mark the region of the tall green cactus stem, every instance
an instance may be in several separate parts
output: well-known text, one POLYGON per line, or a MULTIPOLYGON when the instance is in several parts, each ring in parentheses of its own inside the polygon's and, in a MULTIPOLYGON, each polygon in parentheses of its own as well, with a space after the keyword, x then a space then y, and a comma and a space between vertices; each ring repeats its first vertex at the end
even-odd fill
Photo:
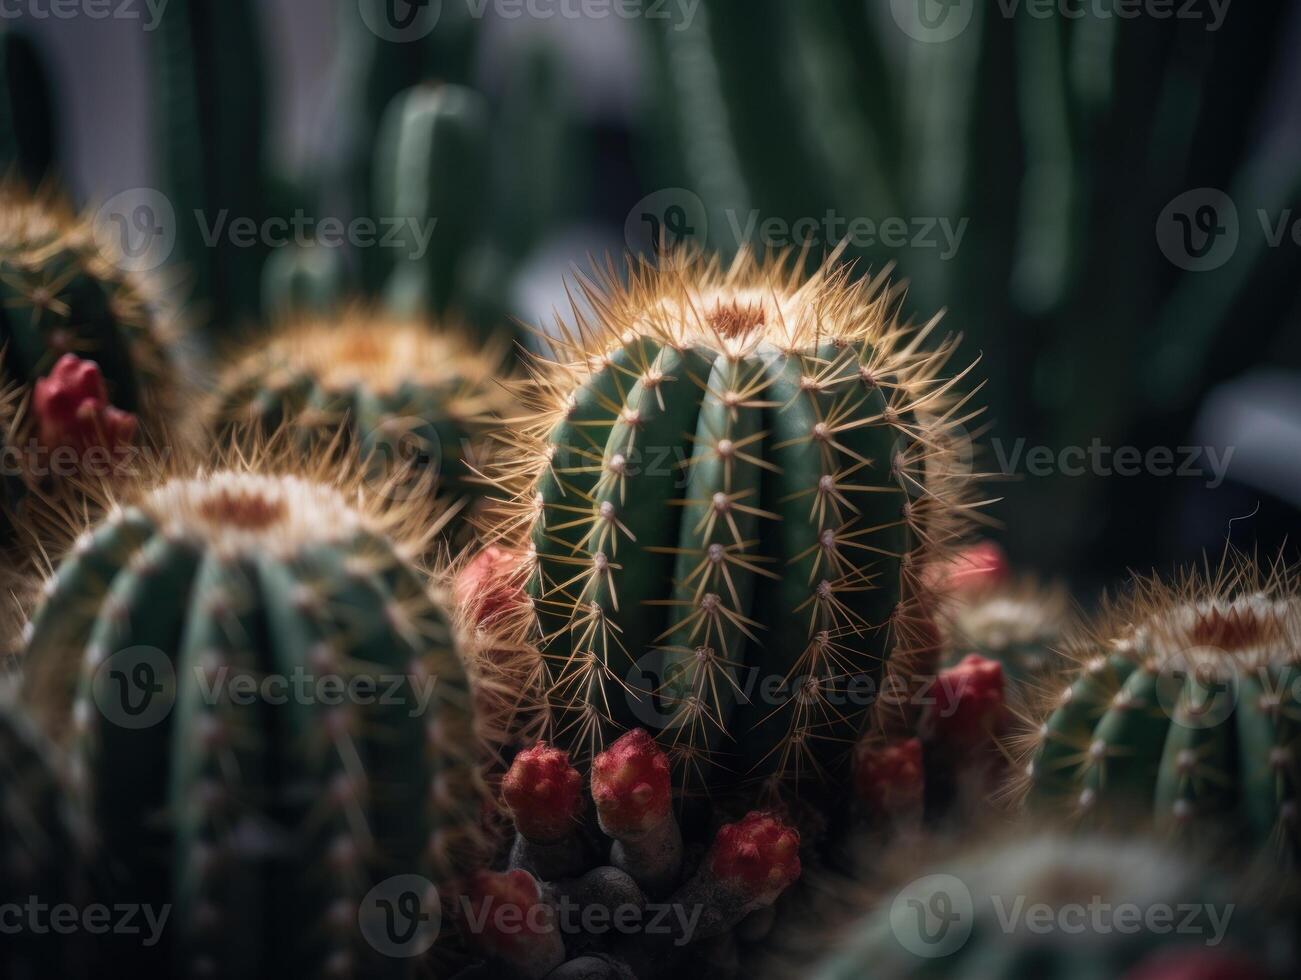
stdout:
POLYGON ((929 842, 927 864, 919 869, 914 852, 896 872, 874 863, 874 873, 897 877, 898 885, 884 890, 877 881, 869 895, 834 893, 834 906, 826 910, 833 923, 849 909, 866 904, 868 911, 828 932, 824 915, 811 935, 791 933, 788 954, 801 973, 819 980, 844 980, 865 976, 896 980, 964 976, 997 977, 1041 977, 1045 980, 1161 976, 1285 976, 1294 968, 1295 939, 1276 912, 1255 901, 1251 884, 1239 885, 1183 854, 1169 852, 1139 837, 1090 837, 1074 839, 1055 834, 1021 834, 1013 839, 995 841, 937 858, 935 842, 929 842), (1156 959, 1179 954, 1184 971, 1150 974, 1144 972, 1156 959), (1182 929, 1170 925, 1193 908, 1206 911, 1196 927, 1188 917, 1182 929), (1238 968, 1221 973, 1208 969, 1228 962, 1238 968))
POLYGON ((217 5, 194 0, 172 0, 160 17, 151 42, 159 102, 157 117, 162 157, 163 189, 176 213, 179 258, 194 281, 194 292, 212 325, 226 331, 259 313, 261 269, 270 246, 258 240, 250 247, 233 233, 232 222, 262 222, 271 216, 267 175, 264 71, 257 5, 253 0, 227 0, 217 5))
POLYGON ((390 309, 401 315, 442 315, 451 307, 466 250, 480 232, 486 208, 486 179, 489 161, 488 109, 481 95, 460 86, 427 83, 397 96, 388 109, 380 131, 376 169, 376 203, 383 219, 405 221, 400 242, 389 249, 394 265, 384 293, 390 309))
POLYGON ((8 27, 0 29, 0 175, 20 179, 33 188, 55 175, 57 164, 57 118, 47 70, 39 51, 30 40, 8 27))
POLYGON ((412 976, 419 960, 380 956, 365 940, 368 890, 395 875, 415 875, 440 888, 477 858, 476 841, 482 800, 470 690, 449 618, 377 520, 352 506, 335 486, 298 476, 221 469, 165 482, 118 508, 81 538, 73 553, 48 581, 26 645, 26 698, 75 753, 77 774, 113 874, 109 889, 118 899, 174 907, 165 939, 148 966, 189 975, 237 976, 353 972, 368 976, 412 976))
POLYGON ((1039 715, 1047 720, 1028 745, 1033 760, 1026 773, 1030 802, 1074 819, 1103 823, 1134 820, 1202 838, 1211 835, 1258 848, 1273 848, 1295 861, 1301 833, 1297 814, 1301 769, 1301 608, 1294 579, 1281 571, 1266 576, 1243 564, 1213 576, 1190 574, 1173 588, 1154 580, 1139 580, 1135 598, 1115 611, 1080 650, 1081 669, 1039 715))
MULTIPOLYGON (((85 835, 68 794, 53 749, 7 693, 0 699, 0 906, 24 908, 33 898, 47 908, 86 900, 85 835)), ((15 978, 63 975, 75 967, 76 939, 50 934, 47 923, 7 919, 5 940, 0 949, 0 973, 15 978)))
MULTIPOLYGON (((451 4, 401 7, 390 0, 338 0, 339 78, 340 163, 354 213, 378 218, 384 213, 375 200, 376 146, 386 110, 401 92, 435 79, 454 84, 469 84, 482 20, 475 18, 469 5, 451 4), (392 25, 392 18, 408 12, 416 17, 405 37, 388 39, 374 25, 392 25), (437 16, 435 28, 420 36, 422 20, 432 12, 437 16)), ((391 271, 381 249, 363 249, 357 255, 363 289, 368 295, 380 292, 391 271)))
MULTIPOLYGON (((484 493, 474 473, 484 467, 489 419, 504 413, 510 403, 496 377, 501 358, 474 349, 467 338, 414 319, 396 319, 354 308, 332 316, 296 318, 234 359, 221 378, 209 415, 212 428, 222 437, 253 444, 283 439, 306 459, 328 452, 363 463, 373 481, 384 481, 389 494, 447 497, 462 502, 467 516, 484 493)), ((464 530, 467 522, 458 520, 453 529, 464 530)))
POLYGON ((781 261, 762 263, 743 253, 730 265, 673 255, 657 266, 631 262, 627 287, 612 267, 582 285, 590 307, 555 343, 556 359, 539 359, 523 394, 537 414, 507 435, 516 448, 501 477, 514 503, 502 517, 501 535, 528 534, 534 568, 530 581, 551 676, 556 741, 588 759, 624 730, 651 725, 674 760, 680 783, 717 787, 742 777, 775 790, 785 783, 822 780, 846 768, 882 665, 893 648, 909 649, 920 557, 945 550, 965 505, 962 485, 932 486, 918 476, 928 455, 943 449, 942 433, 967 417, 964 399, 952 396, 955 380, 940 377, 952 347, 923 348, 932 326, 912 331, 895 319, 897 295, 880 277, 852 281, 848 268, 829 264, 809 279, 781 261))

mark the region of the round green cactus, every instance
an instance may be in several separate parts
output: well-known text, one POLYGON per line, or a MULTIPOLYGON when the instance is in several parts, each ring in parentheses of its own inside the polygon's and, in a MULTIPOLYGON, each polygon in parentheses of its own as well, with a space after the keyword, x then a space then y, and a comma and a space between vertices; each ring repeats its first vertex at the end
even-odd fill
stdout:
POLYGON ((104 376, 111 404, 140 418, 146 432, 158 432, 177 410, 176 374, 169 349, 168 326, 160 315, 161 304, 140 279, 124 271, 90 223, 77 218, 59 202, 47 197, 33 197, 13 186, 0 187, 0 331, 5 347, 3 375, 6 386, 29 386, 48 374, 62 356, 70 353, 98 364, 104 376))
POLYGON ((88 802, 114 899, 172 907, 171 923, 157 949, 120 951, 194 975, 314 974, 353 968, 368 976, 410 975, 417 960, 381 956, 366 915, 378 914, 373 892, 402 874, 441 888, 476 859, 481 799, 480 755, 467 676, 449 616, 379 522, 351 506, 337 487, 300 476, 221 469, 163 483, 118 506, 83 537, 50 579, 31 623, 25 654, 25 698, 73 752, 78 786, 88 802))
MULTIPOLYGON (((208 418, 219 439, 258 444, 284 442, 307 460, 326 455, 365 466, 372 484, 386 495, 403 497, 436 496, 460 502, 464 519, 485 492, 476 474, 486 465, 490 419, 505 413, 509 402, 496 378, 500 362, 491 352, 477 352, 456 333, 437 330, 421 321, 391 318, 354 309, 335 316, 300 317, 234 359, 222 375, 208 418)), ((463 534, 468 522, 458 519, 452 530, 463 534)))
POLYGON ((848 270, 828 265, 806 280, 799 271, 744 255, 729 267, 682 257, 632 266, 627 287, 613 269, 584 289, 591 311, 556 342, 557 359, 538 363, 524 396, 537 409, 537 424, 509 434, 517 451, 506 462, 503 483, 515 504, 502 516, 502 537, 528 534, 533 595, 551 678, 556 740, 587 759, 624 730, 651 727, 673 758, 681 781, 717 787, 742 779, 772 789, 828 779, 843 770, 870 708, 884 661, 893 649, 910 650, 923 556, 949 545, 963 500, 961 480, 935 485, 919 476, 929 455, 942 451, 943 435, 964 413, 943 370, 952 346, 922 347, 928 330, 913 331, 896 321, 897 295, 880 278, 851 281, 848 270))
POLYGON ((1275 845, 1295 857, 1298 840, 1298 789, 1301 785, 1301 610, 1293 579, 1281 572, 1266 578, 1244 563, 1214 577, 1191 575, 1173 589, 1151 579, 1140 582, 1135 598, 1115 610, 1078 653, 1082 665, 1040 715, 1046 719, 1030 745, 1032 760, 1026 773, 1030 803, 1082 819, 1102 822, 1136 818, 1166 828, 1211 834, 1255 846, 1275 845))
MULTIPOLYGON (((1280 977, 1288 975, 1296 953, 1292 929, 1255 903, 1252 885, 1229 880, 1185 856, 1167 852, 1140 838, 1070 837, 1042 833, 979 847, 946 861, 931 859, 919 877, 915 865, 904 885, 873 896, 868 913, 831 936, 819 934, 817 966, 809 974, 819 980, 845 980, 867 976, 890 980, 958 977, 1035 977, 1047 980, 1103 980, 1169 977, 1280 977)), ((806 937, 792 943, 793 949, 808 949, 806 937)))
MULTIPOLYGON (((51 747, 7 693, 0 697, 0 906, 10 909, 28 906, 32 899, 47 908, 86 901, 85 833, 64 785, 64 775, 51 747)), ((7 977, 60 976, 77 965, 78 943, 66 936, 53 936, 43 930, 49 923, 14 919, 12 914, 6 918, 6 936, 0 952, 0 971, 7 977)))
POLYGON ((117 266, 117 256, 98 239, 90 223, 74 217, 60 202, 45 196, 33 196, 11 184, 0 186, 0 396, 0 437, 5 448, 3 494, 5 509, 27 527, 31 525, 25 512, 34 486, 49 496, 68 491, 73 474, 91 483, 119 476, 128 465, 130 448, 141 443, 163 446, 175 433, 180 397, 162 304, 150 294, 145 282, 117 266))

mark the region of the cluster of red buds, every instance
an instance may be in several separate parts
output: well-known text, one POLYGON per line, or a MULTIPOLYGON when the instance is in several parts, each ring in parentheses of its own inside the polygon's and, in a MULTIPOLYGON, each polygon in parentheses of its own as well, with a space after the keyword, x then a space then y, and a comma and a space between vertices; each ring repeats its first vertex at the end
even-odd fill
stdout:
POLYGON ((592 761, 589 789, 598 827, 605 838, 596 848, 583 825, 586 804, 583 779, 563 751, 541 742, 516 756, 502 783, 502 796, 517 828, 506 871, 481 871, 466 888, 469 899, 510 907, 510 920, 530 925, 508 931, 464 923, 472 941, 487 957, 528 978, 569 976, 627 976, 627 967, 593 952, 591 937, 567 936, 553 912, 555 904, 564 899, 581 908, 644 909, 653 904, 677 912, 663 917, 663 931, 640 936, 644 954, 654 959, 726 934, 754 912, 768 909, 801 874, 799 833, 775 814, 756 810, 718 829, 711 845, 692 868, 674 807, 668 758, 645 730, 628 731, 592 761))
POLYGON ((60 358, 49 375, 36 381, 31 406, 37 423, 37 435, 41 444, 48 449, 69 448, 82 453, 96 446, 115 451, 130 445, 135 438, 138 422, 137 417, 110 404, 106 384, 98 364, 69 353, 60 358))

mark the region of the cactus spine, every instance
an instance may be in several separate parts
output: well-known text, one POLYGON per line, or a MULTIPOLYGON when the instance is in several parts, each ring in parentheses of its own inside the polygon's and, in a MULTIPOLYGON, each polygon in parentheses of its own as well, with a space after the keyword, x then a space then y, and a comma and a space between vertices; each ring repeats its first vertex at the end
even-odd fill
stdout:
POLYGON ((1117 606, 1079 651, 1080 667, 1041 714, 1046 720, 1029 745, 1034 760, 1026 773, 1030 802, 1086 820, 1113 821, 1135 817, 1167 829, 1217 834, 1253 846, 1274 846, 1295 859, 1298 836, 1298 789, 1301 779, 1301 605, 1292 574, 1279 569, 1264 574, 1245 562, 1227 562, 1217 574, 1189 573, 1173 587, 1152 579, 1138 581, 1133 598, 1117 606))
POLYGON ((75 753, 76 771, 112 872, 111 892, 124 900, 175 906, 163 952, 180 972, 242 977, 279 968, 297 974, 357 970, 365 975, 409 975, 416 960, 377 958, 361 939, 358 916, 369 889, 394 875, 416 874, 441 887, 475 856, 480 806, 478 748, 466 675, 448 616, 378 521, 349 505, 340 489, 300 476, 223 469, 165 482, 120 505, 85 536, 48 582, 26 644, 25 697, 75 753))
POLYGON ((917 476, 946 428, 964 418, 965 402, 941 374, 951 346, 922 347, 932 326, 914 332, 895 320, 897 295, 880 277, 856 281, 831 263, 812 276, 743 255, 730 265, 678 256, 659 265, 633 264, 625 288, 612 267, 583 289, 592 310, 556 342, 558 358, 538 363, 524 396, 539 413, 525 430, 508 433, 517 450, 501 478, 515 502, 498 530, 505 537, 528 534, 534 568, 530 583, 551 675, 557 741, 588 759, 622 731, 654 722, 684 782, 726 784, 729 772, 769 786, 825 777, 843 767, 867 712, 850 688, 877 676, 892 646, 908 650, 921 552, 944 551, 964 504, 961 486, 932 486, 917 476), (763 693, 747 699, 741 684, 755 679, 786 684, 789 694, 774 706, 763 693))

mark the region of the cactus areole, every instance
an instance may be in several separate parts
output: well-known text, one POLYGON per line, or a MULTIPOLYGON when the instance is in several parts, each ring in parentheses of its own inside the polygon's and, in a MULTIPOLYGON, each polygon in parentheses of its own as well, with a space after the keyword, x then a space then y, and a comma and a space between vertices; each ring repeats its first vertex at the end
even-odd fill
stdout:
POLYGON ((897 321, 898 294, 881 277, 856 279, 834 261, 811 275, 743 254, 729 266, 679 255, 632 266, 625 286, 613 268, 582 284, 588 309, 554 341, 555 358, 539 360, 522 394, 535 413, 507 434, 515 449, 499 481, 513 503, 502 519, 501 538, 527 534, 533 598, 549 671, 556 742, 589 760, 629 728, 647 727, 670 753, 678 786, 712 789, 740 782, 775 790, 821 783, 848 772, 848 756, 868 713, 885 657, 909 646, 923 554, 944 554, 962 510, 962 481, 943 465, 948 434, 967 417, 945 368, 952 344, 925 345, 934 323, 917 330, 897 321))

